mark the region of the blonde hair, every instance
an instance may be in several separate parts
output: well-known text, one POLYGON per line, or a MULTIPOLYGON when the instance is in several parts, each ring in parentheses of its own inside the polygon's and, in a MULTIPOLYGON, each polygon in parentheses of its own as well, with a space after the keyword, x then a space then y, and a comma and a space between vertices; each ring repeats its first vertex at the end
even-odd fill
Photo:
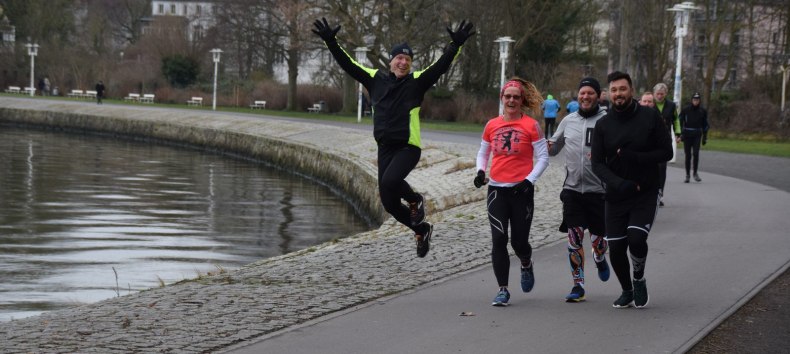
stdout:
POLYGON ((666 84, 664 83, 658 83, 653 87, 653 91, 661 91, 668 92, 668 88, 666 84))
MULTIPOLYGON (((536 114, 540 109, 542 105, 544 100, 541 93, 535 86, 535 85, 528 81, 519 77, 513 77, 508 81, 513 81, 517 82, 521 85, 521 89, 523 97, 522 104, 522 111, 531 113, 536 114)), ((501 99, 502 92, 500 96, 501 99)))

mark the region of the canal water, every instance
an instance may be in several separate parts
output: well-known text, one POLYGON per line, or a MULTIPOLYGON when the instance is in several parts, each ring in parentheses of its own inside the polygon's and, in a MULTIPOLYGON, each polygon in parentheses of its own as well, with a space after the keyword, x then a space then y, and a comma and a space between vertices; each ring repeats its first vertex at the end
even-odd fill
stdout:
POLYGON ((42 312, 101 300, 225 270, 231 270, 254 261, 291 252, 370 229, 371 224, 337 193, 313 180, 257 162, 190 148, 169 146, 107 136, 87 135, 0 126, 0 321, 31 316, 42 312))

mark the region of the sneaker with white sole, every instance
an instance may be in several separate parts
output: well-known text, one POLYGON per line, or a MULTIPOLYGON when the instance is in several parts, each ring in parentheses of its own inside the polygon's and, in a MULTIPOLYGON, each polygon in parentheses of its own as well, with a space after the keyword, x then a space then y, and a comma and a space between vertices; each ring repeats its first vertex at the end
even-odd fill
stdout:
POLYGON ((531 261, 530 266, 526 268, 522 266, 521 269, 521 287, 523 292, 528 293, 533 289, 535 281, 534 274, 534 262, 531 261))
POLYGON ((418 199, 416 202, 409 202, 410 216, 410 220, 412 227, 416 226, 424 222, 425 218, 424 198, 421 194, 417 193, 418 199))
POLYGON ((646 307, 649 301, 649 298, 646 287, 646 281, 644 278, 641 280, 634 280, 633 283, 634 290, 633 292, 634 306, 637 308, 642 308, 646 307))
POLYGON ((566 302, 580 302, 585 300, 585 293, 584 288, 579 284, 575 284, 570 293, 566 296, 566 302))
POLYGON ((425 257, 430 249, 430 242, 432 234, 433 229, 433 225, 429 223, 426 223, 428 228, 424 235, 419 234, 415 235, 416 243, 417 256, 421 258, 425 257))
POLYGON ((613 303, 613 308, 628 308, 634 306, 634 292, 631 290, 627 290, 622 292, 621 296, 613 303))
POLYGON ((510 294, 506 288, 500 288, 499 292, 497 294, 492 302, 492 306, 496 306, 501 307, 508 306, 509 298, 510 300, 510 294))
POLYGON ((608 263, 605 258, 605 255, 603 259, 601 262, 595 262, 597 269, 598 276, 601 281, 606 282, 610 277, 610 269, 608 263))

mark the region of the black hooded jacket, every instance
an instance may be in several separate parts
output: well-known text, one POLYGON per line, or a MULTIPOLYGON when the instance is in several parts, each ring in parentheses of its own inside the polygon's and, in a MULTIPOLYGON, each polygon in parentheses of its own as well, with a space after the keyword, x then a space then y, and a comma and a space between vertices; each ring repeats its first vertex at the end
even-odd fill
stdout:
POLYGON ((694 107, 693 103, 682 110, 679 116, 682 134, 683 137, 697 137, 702 136, 707 137, 707 134, 709 127, 707 116, 707 111, 699 105, 694 107))
POLYGON ((673 155, 670 135, 666 133, 666 128, 662 118, 656 109, 639 105, 633 98, 624 111, 619 112, 613 108, 602 118, 596 124, 593 135, 591 151, 592 170, 606 185, 606 200, 623 200, 642 193, 655 193, 659 188, 659 163, 669 161, 673 155))

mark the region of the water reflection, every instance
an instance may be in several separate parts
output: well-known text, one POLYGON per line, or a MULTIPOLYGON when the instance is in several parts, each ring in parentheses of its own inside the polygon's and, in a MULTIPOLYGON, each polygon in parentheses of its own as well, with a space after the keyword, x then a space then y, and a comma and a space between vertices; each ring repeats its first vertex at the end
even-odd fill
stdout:
POLYGON ((291 252, 336 238, 364 231, 369 225, 350 206, 327 188, 307 179, 247 161, 199 151, 104 137, 73 135, 0 126, 0 321, 23 317, 75 304, 91 302, 197 276, 219 268, 230 269, 264 258, 291 252))

